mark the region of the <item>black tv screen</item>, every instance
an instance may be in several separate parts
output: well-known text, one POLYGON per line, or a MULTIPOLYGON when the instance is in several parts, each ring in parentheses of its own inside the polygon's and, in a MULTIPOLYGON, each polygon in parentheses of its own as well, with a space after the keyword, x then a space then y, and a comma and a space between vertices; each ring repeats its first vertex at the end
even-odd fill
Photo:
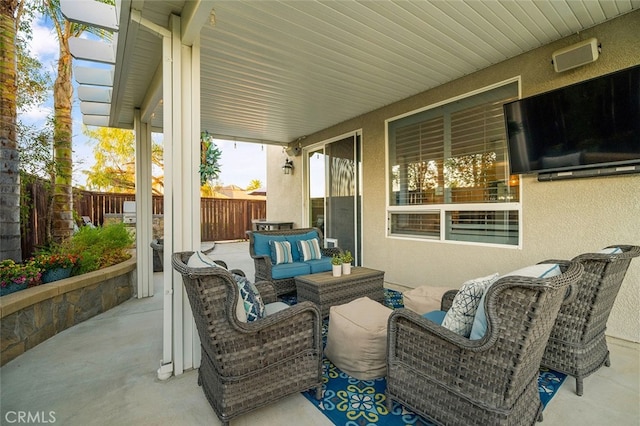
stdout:
POLYGON ((640 65, 617 72, 509 103, 504 105, 511 173, 518 174, 572 170, 609 166, 640 164, 640 65))

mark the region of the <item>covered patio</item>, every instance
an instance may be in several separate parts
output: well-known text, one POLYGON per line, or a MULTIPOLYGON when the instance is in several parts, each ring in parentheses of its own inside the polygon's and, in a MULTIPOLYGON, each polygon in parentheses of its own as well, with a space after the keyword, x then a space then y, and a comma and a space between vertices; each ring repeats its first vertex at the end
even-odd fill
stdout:
MULTIPOLYGON (((221 424, 197 384, 197 372, 192 370, 164 381, 157 380, 155 371, 162 346, 162 273, 154 273, 155 297, 131 300, 49 339, 2 367, 2 415, 20 411, 52 413, 55 419, 52 424, 76 425, 157 424, 186 425, 221 424)), ((585 394, 581 398, 574 394, 574 379, 568 378, 546 408, 542 425, 549 426, 614 424, 619 425, 636 425, 640 416, 640 407, 638 403, 639 383, 638 346, 618 339, 608 339, 612 367, 602 369, 585 379, 585 394)), ((257 410, 233 420, 233 425, 332 425, 330 421, 301 394, 295 394, 269 406, 257 410)), ((216 244, 213 255, 228 262, 231 267, 243 269, 249 276, 253 275, 253 261, 248 255, 248 242, 216 244)), ((203 244, 203 248, 209 248, 211 244, 203 244)))
MULTIPOLYGON (((518 214, 516 244, 472 244, 392 235, 389 230, 394 213, 390 185, 393 164, 388 164, 387 120, 509 81, 516 85, 521 98, 639 64, 638 4, 626 1, 596 2, 395 2, 117 1, 115 7, 99 3, 61 0, 66 18, 113 31, 112 41, 72 40, 71 49, 76 59, 103 64, 97 67, 79 63, 75 73, 84 123, 135 129, 137 154, 138 298, 159 295, 151 270, 150 175, 150 132, 163 131, 165 148, 165 265, 171 253, 199 247, 198 178, 200 132, 207 131, 215 137, 259 143, 268 149, 268 219, 291 222, 298 228, 316 224, 309 186, 310 159, 332 143, 347 137, 354 140, 358 184, 353 219, 357 264, 385 270, 387 282, 413 288, 424 284, 457 286, 470 277, 514 269, 549 258, 569 258, 613 244, 638 244, 640 206, 625 192, 639 184, 639 174, 541 184, 530 174, 513 180, 523 198, 506 206, 518 214), (597 61, 564 73, 555 72, 550 62, 552 53, 589 37, 602 41, 603 53, 597 61), (283 175, 281 166, 292 159, 295 173, 283 175), (420 264, 406 263, 418 255, 420 264)), ((166 267, 163 278, 162 354, 158 377, 165 379, 199 367, 199 344, 179 275, 166 267)), ((640 338, 637 283, 640 278, 640 264, 632 264, 608 325, 608 335, 637 343, 640 338)), ((323 214, 325 226, 332 219, 323 214)))

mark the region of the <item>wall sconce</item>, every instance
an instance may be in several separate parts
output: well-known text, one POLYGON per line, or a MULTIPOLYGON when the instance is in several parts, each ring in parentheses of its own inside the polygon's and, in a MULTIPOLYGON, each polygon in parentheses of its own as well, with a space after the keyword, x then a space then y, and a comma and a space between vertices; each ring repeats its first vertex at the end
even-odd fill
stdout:
POLYGON ((289 175, 293 173, 294 166, 292 161, 287 158, 284 165, 282 167, 283 171, 285 175, 289 175))

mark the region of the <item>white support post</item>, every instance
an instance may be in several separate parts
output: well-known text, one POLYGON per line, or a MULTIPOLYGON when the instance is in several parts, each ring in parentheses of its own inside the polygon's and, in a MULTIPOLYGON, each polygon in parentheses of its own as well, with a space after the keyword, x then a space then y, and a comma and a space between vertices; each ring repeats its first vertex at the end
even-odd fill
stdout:
POLYGON ((163 356, 161 362, 161 366, 158 370, 158 379, 163 380, 167 379, 174 373, 173 341, 173 295, 174 291, 173 284, 175 275, 179 276, 171 266, 171 256, 174 245, 173 238, 174 234, 172 228, 174 220, 173 209, 173 182, 175 173, 174 169, 173 154, 174 149, 173 118, 174 113, 172 83, 172 37, 163 35, 162 52, 162 68, 163 118, 163 155, 165 184, 164 189, 164 240, 163 261, 164 265, 163 278, 163 356))
POLYGON ((140 119, 140 110, 136 109, 134 116, 135 142, 135 162, 136 172, 135 176, 136 198, 136 241, 137 271, 137 298, 153 296, 153 287, 152 258, 153 254, 150 245, 152 238, 152 191, 151 184, 152 180, 151 165, 151 137, 150 126, 146 123, 142 123, 140 119))

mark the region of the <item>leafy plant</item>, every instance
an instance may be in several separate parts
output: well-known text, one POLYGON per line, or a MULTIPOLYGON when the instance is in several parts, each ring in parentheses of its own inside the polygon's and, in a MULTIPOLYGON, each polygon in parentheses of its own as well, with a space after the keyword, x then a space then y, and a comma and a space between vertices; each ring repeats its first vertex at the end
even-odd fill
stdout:
POLYGON ((349 250, 347 250, 343 253, 342 258, 342 262, 348 264, 354 261, 352 254, 349 250))
POLYGON ((342 256, 338 254, 334 254, 332 257, 331 262, 332 265, 341 265, 343 262, 342 256))
POLYGON ((206 184, 208 182, 217 179, 220 173, 220 166, 219 162, 222 153, 219 149, 213 142, 213 137, 206 131, 201 133, 201 163, 199 169, 201 180, 201 186, 206 184))
POLYGON ((80 255, 71 253, 53 253, 49 254, 43 253, 36 256, 33 261, 39 268, 45 271, 50 270, 61 268, 67 269, 68 268, 73 268, 78 262, 80 258, 80 255))
POLYGON ((3 289, 13 283, 17 285, 26 283, 29 286, 39 285, 41 277, 41 269, 32 261, 28 261, 22 264, 18 264, 10 259, 0 262, 0 285, 3 289))
POLYGON ((113 224, 102 227, 83 227, 69 239, 65 241, 59 246, 59 250, 66 253, 72 253, 82 255, 73 274, 76 275, 100 269, 125 261, 131 257, 129 250, 132 246, 133 242, 133 238, 123 223, 113 224))

